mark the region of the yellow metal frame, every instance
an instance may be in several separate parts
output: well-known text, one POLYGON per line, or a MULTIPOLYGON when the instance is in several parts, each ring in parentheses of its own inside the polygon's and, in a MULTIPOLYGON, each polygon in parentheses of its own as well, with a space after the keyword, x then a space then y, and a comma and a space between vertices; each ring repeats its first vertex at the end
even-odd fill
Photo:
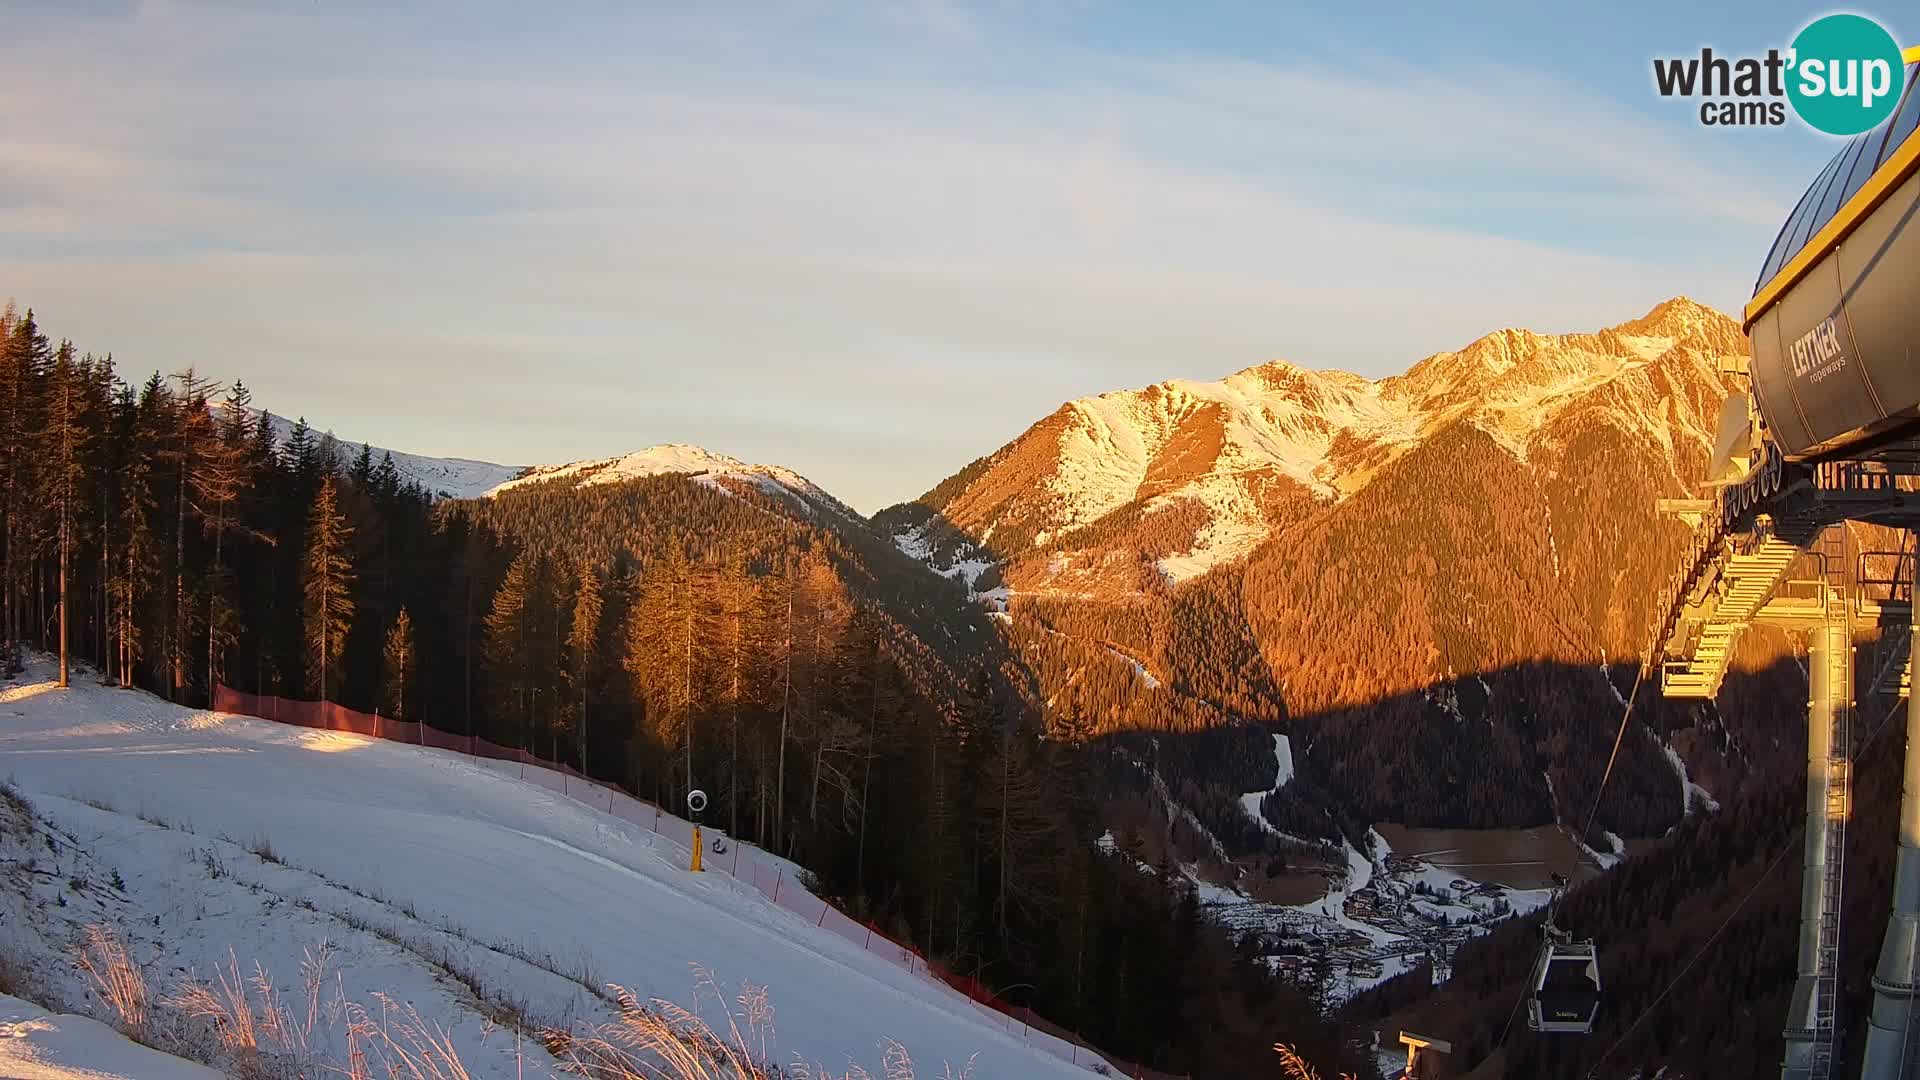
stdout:
MULTIPOLYGON (((1743 331, 1750 332, 1755 322, 1810 271, 1812 267, 1849 235, 1902 184, 1920 169, 1920 138, 1910 137, 1833 217, 1754 297, 1744 309, 1743 331)), ((1907 64, 1920 63, 1920 45, 1905 51, 1902 58, 1907 64)))

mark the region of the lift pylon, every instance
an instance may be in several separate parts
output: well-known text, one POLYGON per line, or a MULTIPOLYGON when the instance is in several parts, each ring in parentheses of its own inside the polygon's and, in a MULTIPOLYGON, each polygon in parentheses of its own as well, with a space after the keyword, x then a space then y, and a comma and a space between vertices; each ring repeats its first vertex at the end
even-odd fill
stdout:
POLYGON ((1782 589, 1798 595, 1779 596, 1766 602, 1755 619, 1807 632, 1809 686, 1806 816, 1797 975, 1785 1029, 1781 1080, 1828 1080, 1833 1074, 1836 1049, 1839 956, 1846 824, 1851 815, 1851 739, 1853 711, 1852 566, 1846 550, 1846 529, 1840 526, 1826 529, 1813 546, 1820 572, 1817 578, 1782 581, 1782 589))
MULTIPOLYGON (((1915 1047, 1920 1046, 1920 1025, 1915 1025, 1916 997, 1920 997, 1920 977, 1915 974, 1920 948, 1920 699, 1910 692, 1906 696, 1906 746, 1892 906, 1872 983, 1874 998, 1862 1061, 1861 1080, 1893 1080, 1920 1075, 1915 1047)), ((1909 621, 1907 661, 1909 666, 1920 638, 1920 625, 1909 621)), ((1920 598, 1920 547, 1911 561, 1915 586, 1908 599, 1920 598)))

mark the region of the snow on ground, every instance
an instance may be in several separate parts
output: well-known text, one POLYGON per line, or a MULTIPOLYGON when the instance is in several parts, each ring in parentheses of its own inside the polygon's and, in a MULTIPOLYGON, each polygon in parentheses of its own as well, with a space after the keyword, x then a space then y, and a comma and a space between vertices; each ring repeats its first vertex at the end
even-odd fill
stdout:
POLYGON ((1277 773, 1273 791, 1277 792, 1288 784, 1295 775, 1295 771, 1289 736, 1275 733, 1274 738, 1277 773))
POLYGON ((1705 788, 1691 780, 1685 763, 1678 752, 1670 743, 1653 736, 1649 729, 1649 735, 1668 760, 1675 772, 1680 784, 1680 794, 1683 804, 1683 817, 1690 816, 1697 807, 1708 813, 1717 813, 1721 807, 1705 788))
POLYGON ((1160 680, 1153 676, 1144 663, 1112 645, 1105 645, 1108 652, 1133 667, 1138 678, 1145 684, 1148 689, 1158 689, 1161 685, 1160 680))
MULTIPOLYGON (((707 968, 730 997, 744 980, 767 985, 775 1013, 774 1057, 800 1056, 835 1068, 879 1062, 882 1039, 899 1039, 927 1074, 977 1056, 976 1076, 1066 1077, 1080 1072, 983 1019, 959 994, 767 902, 757 890, 724 874, 690 875, 685 849, 654 833, 498 771, 517 767, 416 747, 181 708, 144 694, 101 688, 85 673, 66 692, 53 688, 40 661, 23 684, 0 693, 0 776, 9 776, 58 835, 39 897, 47 911, 115 924, 154 977, 210 976, 232 953, 246 972, 257 959, 285 993, 294 993, 305 951, 327 944, 344 993, 354 1001, 385 992, 454 1030, 455 1043, 479 1079, 518 1076, 509 1038, 483 1023, 473 987, 518 1000, 536 1018, 606 1019, 611 1009, 591 989, 612 981, 690 1006, 696 999, 694 964, 707 968), (86 859, 123 883, 89 885, 68 908, 53 909, 50 896, 86 859)), ((525 1075, 545 1075, 553 1064, 531 1049, 525 1075)), ((63 989, 79 1004, 71 971, 63 989)))
POLYGON ((1365 936, 1380 945, 1394 944, 1402 940, 1401 936, 1350 916, 1345 912, 1345 903, 1348 896, 1365 888, 1371 883, 1374 868, 1370 860, 1349 841, 1343 839, 1348 868, 1345 880, 1341 885, 1331 887, 1323 899, 1304 905, 1300 909, 1324 916, 1343 928, 1365 936))
POLYGON ((489 497, 525 485, 553 480, 571 480, 580 488, 661 475, 691 476, 704 485, 725 492, 723 479, 751 483, 768 495, 796 500, 804 507, 825 506, 847 516, 857 516, 831 495, 796 472, 780 466, 754 465, 690 444, 661 444, 621 456, 579 461, 558 465, 536 465, 474 494, 489 497))
POLYGON ((1380 972, 1376 975, 1361 975, 1348 971, 1343 989, 1348 999, 1411 971, 1427 960, 1425 954, 1409 952, 1385 957, 1380 960, 1380 972))
POLYGON ((221 1080, 218 1072, 136 1044, 104 1024, 83 1016, 53 1013, 35 1004, 0 994, 0 1075, 17 1080, 221 1080))
POLYGON ((1244 794, 1240 800, 1247 814, 1269 832, 1281 836, 1286 836, 1266 820, 1261 810, 1261 802, 1267 795, 1279 792, 1294 777, 1294 764, 1289 737, 1282 734, 1274 734, 1274 741, 1277 770, 1275 781, 1271 789, 1244 794))
POLYGON ((1609 870, 1618 864, 1623 857, 1625 848, 1619 837, 1613 833, 1602 830, 1602 836, 1608 843, 1615 853, 1603 853, 1594 849, 1586 843, 1570 829, 1563 829, 1564 833, 1568 836, 1586 859, 1602 870, 1609 870))
POLYGON ((1232 861, 1221 843, 1187 806, 1173 798, 1160 774, 1148 764, 1128 755, 1127 760, 1147 776, 1155 798, 1165 810, 1170 826, 1177 820, 1182 821, 1198 835, 1207 841, 1210 852, 1215 859, 1224 864, 1232 861))
POLYGON ((1379 1070, 1379 1075, 1389 1080, 1397 1080, 1404 1076, 1406 1054, 1405 1047, 1390 1049, 1382 1045, 1376 1045, 1374 1049, 1375 1062, 1379 1070))
MULTIPOLYGON (((397 471, 404 479, 414 481, 429 493, 446 498, 470 498, 479 496, 523 471, 522 467, 455 457, 434 457, 370 446, 371 458, 377 466, 386 454, 391 453, 397 471)), ((295 424, 287 418, 274 413, 272 426, 276 442, 284 446, 295 424)), ((361 443, 339 440, 341 452, 349 463, 357 456, 361 443)), ((226 408, 225 403, 217 403, 210 407, 218 413, 226 408)), ((261 410, 249 409, 256 417, 261 410)))
POLYGON ((994 607, 1004 610, 1010 591, 1004 586, 984 591, 977 591, 977 582, 989 570, 999 565, 999 561, 983 557, 981 548, 963 540, 953 552, 940 553, 928 535, 931 522, 893 534, 892 541, 901 552, 941 576, 964 584, 972 597, 994 607))

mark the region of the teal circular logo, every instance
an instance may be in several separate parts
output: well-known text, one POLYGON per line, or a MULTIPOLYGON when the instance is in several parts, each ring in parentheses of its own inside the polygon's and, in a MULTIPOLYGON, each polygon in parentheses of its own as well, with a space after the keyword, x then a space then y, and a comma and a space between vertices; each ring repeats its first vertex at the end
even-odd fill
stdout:
POLYGON ((1892 35, 1876 21, 1856 14, 1831 14, 1809 23, 1793 40, 1787 89, 1789 100, 1800 117, 1813 128, 1833 136, 1851 136, 1871 129, 1886 121, 1900 101, 1906 73, 1901 49, 1892 35))

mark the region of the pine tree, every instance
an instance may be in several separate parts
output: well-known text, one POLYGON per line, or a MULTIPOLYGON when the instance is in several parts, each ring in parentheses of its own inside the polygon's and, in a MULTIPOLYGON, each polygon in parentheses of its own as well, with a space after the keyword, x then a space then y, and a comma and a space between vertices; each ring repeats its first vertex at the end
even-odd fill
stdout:
POLYGON ((407 610, 403 605, 387 634, 384 651, 385 683, 383 701, 387 714, 395 720, 406 720, 410 714, 406 705, 414 667, 414 639, 412 622, 407 610))
POLYGON ((378 467, 374 470, 372 484, 377 497, 383 505, 391 504, 398 496, 402 486, 399 473, 394 461, 391 451, 386 451, 378 467))
POLYGON ((725 713, 727 726, 727 758, 725 785, 729 834, 738 837, 741 786, 739 776, 742 711, 747 707, 747 680, 752 676, 747 653, 753 646, 749 622, 759 604, 756 583, 744 562, 734 562, 718 574, 714 591, 714 623, 707 634, 721 643, 724 670, 714 684, 713 702, 725 713))
POLYGON ((202 472, 208 460, 210 447, 216 443, 214 426, 209 409, 209 397, 217 388, 215 384, 200 377, 191 366, 173 376, 180 385, 177 425, 169 455, 176 467, 174 562, 175 599, 167 642, 171 681, 170 692, 173 700, 180 701, 187 692, 187 642, 192 632, 187 583, 187 519, 190 508, 204 516, 205 510, 195 504, 202 472))
MULTIPOLYGON (((237 607, 233 601, 233 579, 224 557, 226 535, 234 530, 236 503, 252 486, 255 464, 251 458, 254 446, 249 409, 251 394, 242 382, 236 381, 227 394, 218 423, 202 436, 196 457, 199 463, 192 476, 192 491, 204 528, 213 538, 212 560, 207 579, 207 684, 210 695, 224 677, 223 658, 239 639, 241 628, 237 607)), ((264 540, 262 534, 245 529, 247 537, 264 540)))
POLYGON ((982 841, 995 872, 993 912, 1003 949, 1013 947, 1015 921, 1030 925, 1056 913, 1055 870, 1051 856, 1059 849, 1058 820, 1049 799, 1036 739, 1016 722, 1003 722, 989 735, 990 745, 979 779, 982 841))
POLYGON ((8 321, 9 332, 0 345, 0 518, 0 589, 4 594, 0 614, 0 674, 18 670, 23 608, 23 594, 41 530, 39 507, 27 495, 35 488, 36 437, 40 429, 40 408, 45 372, 52 355, 49 339, 39 329, 32 311, 8 321))
POLYGON ((536 557, 524 549, 513 559, 485 617, 485 655, 496 693, 494 717, 514 717, 519 722, 504 730, 524 734, 531 731, 531 700, 534 678, 532 644, 539 586, 536 557))
POLYGON ((581 569, 566 645, 566 671, 569 688, 577 694, 587 693, 592 687, 598 672, 601 626, 604 607, 604 580, 598 568, 590 564, 581 569))
POLYGON ((851 671, 849 652, 842 647, 852 621, 853 605, 830 560, 821 552, 810 550, 800 560, 793 646, 801 663, 794 699, 799 741, 808 751, 810 768, 807 796, 807 819, 810 829, 819 830, 822 789, 838 790, 844 798, 849 791, 846 758, 858 747, 862 728, 840 704, 847 700, 851 671))
POLYGON ((309 506, 318 488, 322 473, 321 463, 313 432, 304 417, 299 417, 291 429, 281 456, 282 461, 292 482, 291 494, 296 506, 309 506))
POLYGON ((601 632, 604 609, 604 581, 598 568, 589 562, 580 572, 565 648, 565 671, 571 706, 577 706, 576 730, 582 773, 587 771, 587 726, 591 695, 599 689, 601 661, 601 632))
POLYGON ((159 569, 154 517, 157 509, 155 464, 172 423, 173 401, 157 372, 149 378, 136 398, 130 387, 123 390, 117 410, 120 416, 118 426, 127 449, 121 464, 120 493, 116 515, 116 530, 119 539, 112 593, 116 628, 116 657, 120 686, 124 689, 134 686, 138 662, 144 658, 147 636, 143 628, 142 609, 159 569))
POLYGON ((693 570, 683 553, 675 547, 665 559, 648 568, 640 583, 639 594, 629 614, 623 665, 631 677, 635 695, 644 701, 652 736, 660 750, 681 751, 685 769, 664 768, 656 776, 656 781, 681 780, 691 787, 692 767, 692 669, 694 642, 693 570))
POLYGON ((354 611, 353 590, 353 568, 350 556, 352 529, 339 505, 335 481, 330 473, 322 478, 310 517, 302 586, 305 620, 305 637, 310 677, 320 698, 328 701, 334 688, 331 679, 337 675, 337 663, 343 651, 354 611))
POLYGON ((288 566, 300 540, 297 530, 288 526, 284 509, 288 489, 276 444, 275 417, 262 411, 253 427, 245 459, 250 471, 249 486, 261 495, 255 505, 252 520, 274 550, 255 554, 253 574, 248 575, 248 606, 253 629, 250 644, 254 665, 253 691, 266 694, 268 687, 278 685, 286 658, 281 646, 287 637, 282 614, 284 603, 279 586, 283 567, 288 566))
POLYGON ((80 516, 86 503, 85 486, 89 446, 93 437, 94 417, 90 414, 86 365, 76 362, 72 342, 63 342, 56 354, 49 376, 46 440, 51 456, 47 473, 46 503, 53 508, 57 521, 58 551, 58 685, 65 688, 69 683, 71 631, 71 600, 69 587, 80 516))

